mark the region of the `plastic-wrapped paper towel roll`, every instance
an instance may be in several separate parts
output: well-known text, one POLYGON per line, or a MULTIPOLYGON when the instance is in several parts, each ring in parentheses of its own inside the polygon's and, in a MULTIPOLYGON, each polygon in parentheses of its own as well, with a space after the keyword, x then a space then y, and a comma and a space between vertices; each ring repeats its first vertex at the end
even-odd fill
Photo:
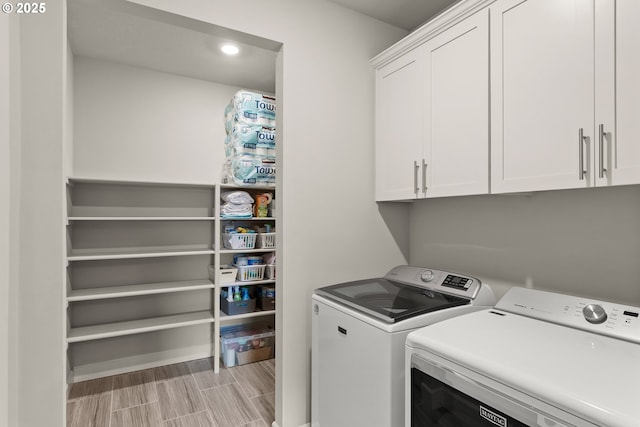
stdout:
POLYGON ((231 131, 227 136, 225 140, 225 152, 227 157, 245 154, 258 154, 258 155, 275 157, 275 129, 266 127, 259 125, 251 125, 239 123, 235 123, 232 127, 231 131))
POLYGON ((276 172, 275 158, 260 156, 242 155, 231 158, 229 172, 231 180, 238 185, 255 184, 275 184, 276 172))
POLYGON ((275 98, 249 91, 241 90, 236 93, 231 100, 230 104, 225 108, 225 126, 227 133, 231 132, 234 123, 241 123, 258 125, 262 125, 270 127, 275 127, 276 111, 276 102, 275 98))

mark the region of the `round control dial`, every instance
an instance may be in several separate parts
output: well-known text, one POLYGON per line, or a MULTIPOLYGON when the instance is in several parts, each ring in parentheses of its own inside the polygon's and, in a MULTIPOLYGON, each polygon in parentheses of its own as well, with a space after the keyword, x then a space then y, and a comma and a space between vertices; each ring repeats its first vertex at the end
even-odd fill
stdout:
POLYGON ((604 323, 607 319, 607 314, 603 307, 597 304, 590 304, 585 306, 583 310, 583 314, 586 320, 590 323, 595 324, 599 324, 604 323))
POLYGON ((434 275, 432 271, 430 270, 425 270, 421 273, 420 278, 423 282, 429 282, 433 280, 434 279, 434 275))

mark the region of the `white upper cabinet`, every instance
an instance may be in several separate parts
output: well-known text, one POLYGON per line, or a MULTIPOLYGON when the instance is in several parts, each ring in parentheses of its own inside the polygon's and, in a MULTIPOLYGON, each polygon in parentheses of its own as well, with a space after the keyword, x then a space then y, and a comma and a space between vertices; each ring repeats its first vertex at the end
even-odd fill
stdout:
POLYGON ((424 54, 422 50, 414 50, 377 70, 376 75, 376 119, 375 184, 376 200, 403 200, 416 198, 419 190, 417 163, 421 157, 423 136, 424 108, 424 54))
POLYGON ((543 190, 584 187, 588 185, 592 168, 588 167, 594 142, 593 125, 594 108, 593 33, 593 0, 500 0, 490 6, 491 14, 491 184, 493 193, 543 190))
POLYGON ((399 200, 478 194, 522 192, 617 185, 640 184, 640 24, 640 0, 469 0, 462 1, 372 60, 376 70, 376 201, 399 200))
POLYGON ((376 70, 376 201, 384 201, 488 193, 489 168, 488 121, 489 97, 488 84, 488 13, 485 9, 440 33, 376 70))
POLYGON ((640 17, 640 2, 636 0, 596 1, 595 30, 595 69, 596 73, 595 98, 595 129, 596 141, 593 167, 595 171, 596 185, 620 185, 640 183, 640 86, 638 78, 640 74, 640 27, 637 22, 640 17))
POLYGON ((489 69, 488 10, 476 14, 425 43, 426 57, 426 74, 424 159, 422 174, 426 174, 422 189, 426 197, 434 197, 479 194, 487 194, 489 189, 489 69))
POLYGON ((640 183, 640 146, 637 135, 640 131, 640 88, 637 77, 640 73, 640 30, 637 24, 640 13, 640 2, 632 0, 603 1, 579 0, 500 0, 491 5, 491 161, 492 193, 545 190, 640 183))

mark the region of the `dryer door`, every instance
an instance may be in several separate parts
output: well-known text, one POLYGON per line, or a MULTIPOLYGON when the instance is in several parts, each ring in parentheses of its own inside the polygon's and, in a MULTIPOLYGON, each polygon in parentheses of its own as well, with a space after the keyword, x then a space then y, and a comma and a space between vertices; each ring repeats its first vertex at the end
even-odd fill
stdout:
POLYGON ((550 427, 593 426, 595 425, 566 413, 552 415, 543 408, 547 406, 534 399, 526 403, 512 398, 519 392, 500 391, 434 361, 428 361, 413 354, 407 374, 410 382, 410 398, 407 410, 405 426, 418 427, 426 426, 453 427, 525 427, 529 426, 550 427))

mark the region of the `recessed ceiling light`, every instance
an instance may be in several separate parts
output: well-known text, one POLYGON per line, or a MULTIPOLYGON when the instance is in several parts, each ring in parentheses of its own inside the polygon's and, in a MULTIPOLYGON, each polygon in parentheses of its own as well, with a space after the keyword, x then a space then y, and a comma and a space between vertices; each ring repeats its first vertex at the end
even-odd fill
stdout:
POLYGON ((239 52, 239 47, 235 45, 230 43, 226 43, 222 45, 221 44, 220 49, 224 54, 232 56, 238 54, 239 52))

